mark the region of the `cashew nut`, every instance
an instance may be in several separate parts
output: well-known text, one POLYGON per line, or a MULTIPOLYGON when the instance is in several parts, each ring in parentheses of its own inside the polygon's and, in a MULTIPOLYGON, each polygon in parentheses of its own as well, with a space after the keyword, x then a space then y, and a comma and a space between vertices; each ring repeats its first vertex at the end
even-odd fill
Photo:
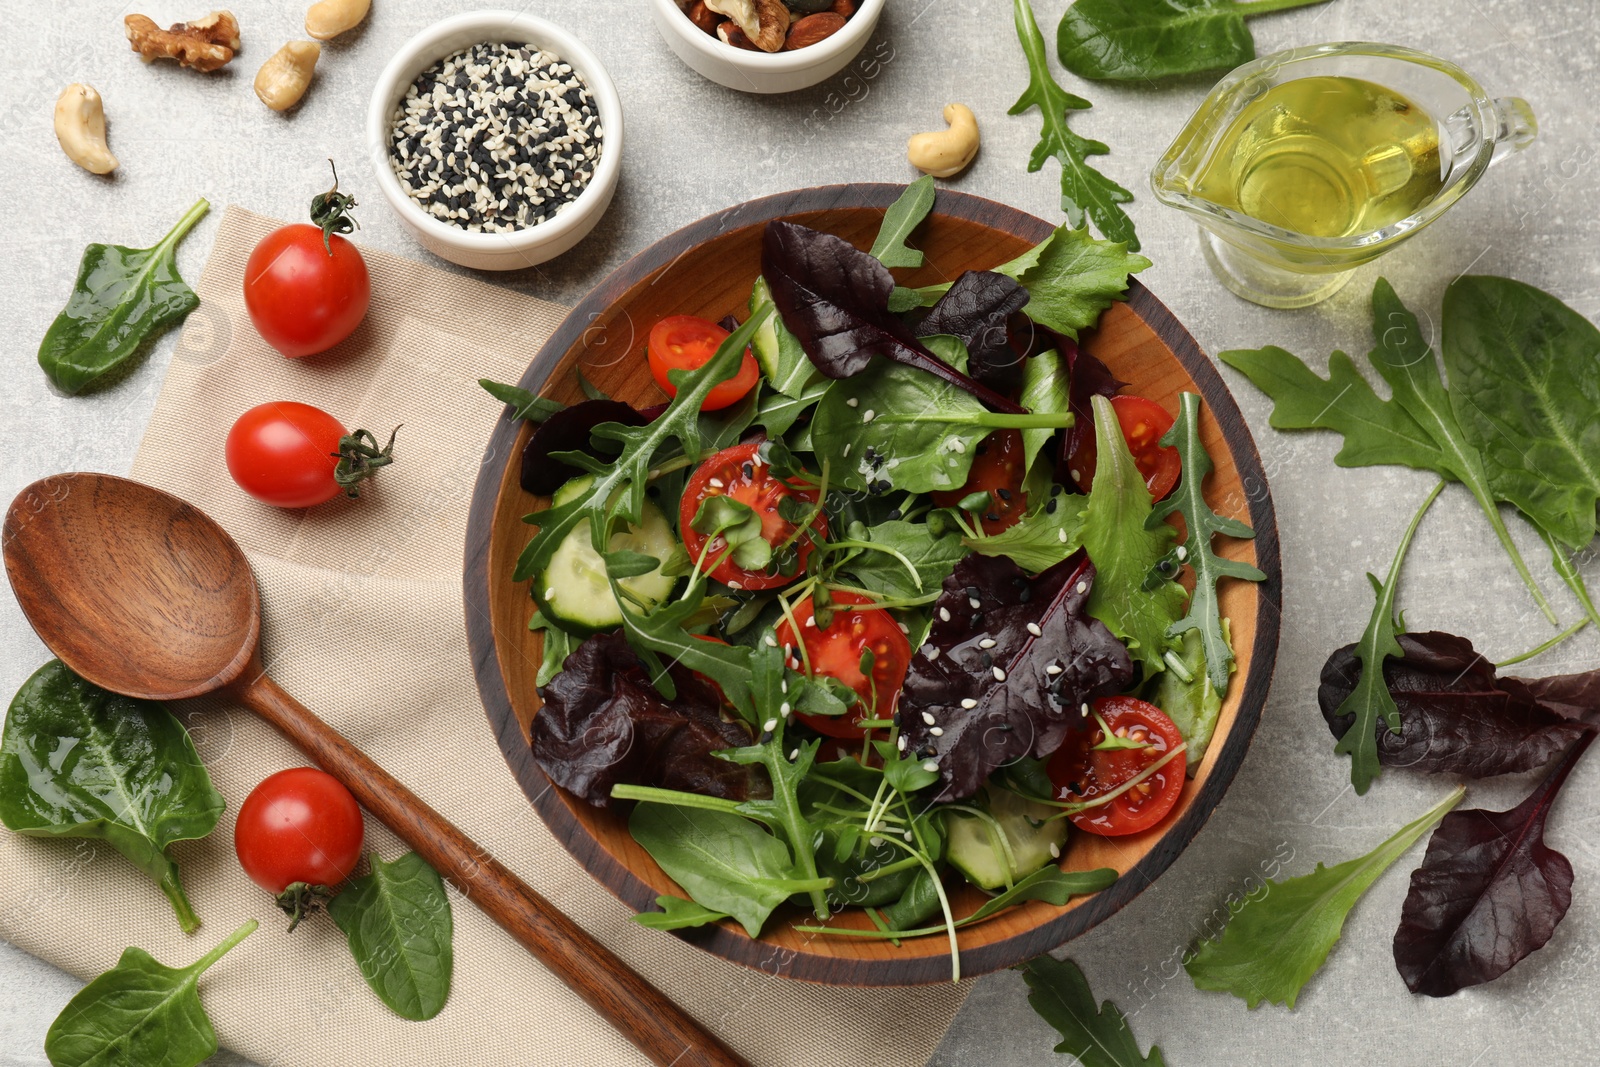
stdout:
POLYGON ((294 106, 303 96, 310 84, 322 47, 314 41, 289 41, 263 63, 254 80, 255 93, 273 111, 284 111, 294 106))
POLYGON ((980 144, 979 132, 975 117, 970 108, 958 103, 950 103, 945 108, 942 115, 949 126, 948 130, 916 134, 908 140, 908 158, 911 164, 920 170, 935 177, 944 178, 951 177, 966 168, 974 159, 980 144))
POLYGON ((305 20, 305 30, 309 36, 318 40, 329 40, 358 26, 369 12, 372 0, 320 0, 308 9, 305 20))
POLYGON ((118 168, 119 162, 107 147, 105 118, 100 94, 88 84, 74 83, 64 89, 57 100, 54 111, 54 129, 64 152, 73 162, 93 174, 107 174, 118 168))

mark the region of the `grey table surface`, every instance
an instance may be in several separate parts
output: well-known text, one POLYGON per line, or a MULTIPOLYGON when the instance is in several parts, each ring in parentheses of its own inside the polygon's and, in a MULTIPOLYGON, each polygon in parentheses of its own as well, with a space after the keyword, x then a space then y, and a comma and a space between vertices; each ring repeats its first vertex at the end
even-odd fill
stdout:
MULTIPOLYGON (((1120 1001, 1143 1042, 1159 1041, 1172 1065, 1591 1063, 1600 1028, 1592 997, 1600 976, 1600 768, 1581 765, 1558 807, 1550 836, 1578 871, 1574 905, 1549 945, 1494 983, 1440 1001, 1409 996, 1394 970, 1389 944, 1417 849, 1381 879, 1351 915, 1342 940, 1293 1012, 1195 990, 1177 965, 1183 949, 1275 860, 1291 875, 1365 851, 1446 792, 1445 781, 1387 773, 1364 798, 1354 795, 1314 703, 1317 672, 1328 651, 1357 637, 1372 606, 1364 572, 1383 569, 1432 476, 1398 469, 1338 470, 1335 438, 1270 431, 1263 397, 1228 370, 1271 477, 1283 547, 1285 611, 1276 680, 1250 753, 1227 797, 1186 853, 1129 907, 1063 950, 1082 965, 1098 995, 1120 1001)), ((213 77, 137 62, 122 39, 123 4, 99 0, 5 1, 0 36, 14 71, 0 109, 1 336, 7 338, 0 398, 0 500, 52 471, 127 471, 174 347, 171 335, 116 388, 75 400, 54 394, 34 365, 36 343, 63 302, 86 242, 153 243, 198 195, 276 215, 297 217, 337 157, 348 189, 363 199, 361 242, 427 259, 380 202, 363 159, 361 120, 375 73, 409 35, 464 5, 436 0, 378 0, 364 29, 327 49, 307 101, 288 116, 268 114, 249 90, 255 67, 277 42, 299 34, 299 3, 234 0, 248 54, 213 77), (88 176, 64 159, 51 133, 51 105, 63 85, 81 79, 105 95, 121 169, 111 181, 88 176)), ((627 143, 621 188, 603 223, 578 249, 541 268, 489 279, 547 299, 572 302, 634 252, 685 223, 753 196, 820 183, 908 180, 904 138, 935 125, 946 101, 968 102, 983 127, 982 155, 953 186, 1058 219, 1056 165, 1025 173, 1039 120, 1004 114, 1027 80, 1005 0, 892 0, 871 45, 883 58, 874 77, 841 75, 812 90, 774 99, 741 95, 707 83, 678 63, 649 24, 641 0, 540 0, 525 6, 580 33, 611 70, 626 109, 627 143)), ((1543 127, 1535 145, 1497 168, 1444 220, 1386 259, 1380 268, 1431 329, 1445 284, 1464 271, 1510 275, 1549 290, 1591 318, 1600 317, 1600 198, 1595 101, 1600 91, 1600 20, 1593 0, 1339 0, 1253 22, 1260 52, 1338 39, 1404 43, 1458 61, 1495 93, 1527 97, 1543 127)), ((1297 313, 1265 310, 1231 297, 1206 273, 1191 224, 1153 201, 1144 176, 1212 80, 1132 87, 1087 86, 1060 75, 1096 103, 1073 126, 1113 147, 1099 165, 1139 196, 1131 209, 1153 267, 1142 276, 1209 352, 1276 342, 1320 364, 1334 348, 1365 352, 1372 266, 1330 302, 1297 313)), ((1496 659, 1536 644, 1549 633, 1465 492, 1448 490, 1423 525, 1400 599, 1412 627, 1459 631, 1496 659)), ((1016 974, 980 979, 932 1062, 941 1066, 1057 1064, 1053 1032, 1032 1013, 1016 974)), ((0 941, 0 1066, 42 1066, 44 1031, 79 983, 0 941)), ((13 691, 46 655, 9 595, 0 596, 0 694, 13 691)), ((1526 668, 1533 674, 1600 665, 1600 644, 1587 632, 1526 668)), ((206 257, 220 212, 213 212, 182 245, 179 263, 192 280, 206 257)), ((1468 802, 1496 808, 1516 802, 1526 780, 1473 785, 1468 802)), ((144 9, 163 23, 197 15, 200 9, 166 1, 144 9)), ((1048 37, 1066 2, 1036 0, 1048 37)), ((1516 530, 1530 561, 1546 556, 1525 528, 1516 530)))

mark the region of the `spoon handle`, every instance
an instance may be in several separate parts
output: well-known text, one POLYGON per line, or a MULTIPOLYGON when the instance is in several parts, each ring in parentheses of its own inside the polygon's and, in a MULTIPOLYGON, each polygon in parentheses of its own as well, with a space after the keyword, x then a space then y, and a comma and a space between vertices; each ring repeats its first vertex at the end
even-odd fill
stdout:
POLYGON ((273 725, 309 757, 350 789, 359 802, 421 855, 658 1065, 677 1067, 747 1067, 746 1062, 658 990, 342 736, 288 694, 254 663, 234 690, 239 700, 273 725))

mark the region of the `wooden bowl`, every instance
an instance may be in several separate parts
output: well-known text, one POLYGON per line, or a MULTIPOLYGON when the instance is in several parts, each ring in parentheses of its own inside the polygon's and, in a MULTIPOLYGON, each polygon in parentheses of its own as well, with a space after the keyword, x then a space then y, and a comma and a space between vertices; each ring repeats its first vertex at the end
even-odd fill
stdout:
MULTIPOLYGON (((1220 594, 1230 624, 1239 662, 1213 742, 1170 817, 1151 832, 1112 839, 1074 832, 1061 864, 1066 869, 1114 867, 1122 874, 1110 888, 1059 907, 1034 901, 960 932, 962 975, 978 975, 1028 960, 1079 935, 1121 908, 1167 868, 1205 823, 1243 760, 1268 692, 1278 643, 1280 568, 1275 515, 1259 455, 1231 395, 1212 363, 1166 308, 1135 280, 1124 303, 1115 304, 1081 343, 1140 393, 1176 412, 1179 391, 1197 391, 1204 400, 1203 439, 1216 464, 1207 495, 1218 512, 1242 519, 1255 528, 1256 540, 1222 545, 1223 554, 1255 562, 1269 577, 1259 584, 1228 581, 1220 594)), ((649 326, 670 313, 718 318, 743 309, 759 266, 763 225, 785 217, 868 247, 900 186, 841 184, 752 200, 690 225, 651 246, 619 268, 578 305, 536 356, 519 384, 566 403, 583 399, 574 367, 611 395, 642 406, 662 399, 641 355, 649 326)), ((531 428, 502 416, 493 430, 471 504, 465 559, 466 618, 480 693, 506 761, 531 802, 558 839, 602 883, 632 908, 650 910, 658 893, 683 894, 628 834, 625 816, 596 809, 551 785, 530 754, 529 724, 541 705, 534 684, 543 639, 526 628, 532 608, 528 583, 511 581, 514 562, 530 536, 522 517, 545 504, 519 485, 520 455, 531 428)), ((929 937, 894 945, 876 940, 803 936, 790 926, 810 917, 780 910, 757 941, 731 921, 678 935, 724 958, 795 978, 843 985, 910 985, 950 979, 947 938, 929 937)), ((1048 222, 985 199, 945 190, 914 240, 928 255, 924 268, 899 274, 902 284, 929 285, 1009 260, 1052 232, 1048 222)), ((951 895, 957 917, 976 909, 982 896, 965 885, 951 895)), ((835 920, 868 924, 858 908, 835 920)))

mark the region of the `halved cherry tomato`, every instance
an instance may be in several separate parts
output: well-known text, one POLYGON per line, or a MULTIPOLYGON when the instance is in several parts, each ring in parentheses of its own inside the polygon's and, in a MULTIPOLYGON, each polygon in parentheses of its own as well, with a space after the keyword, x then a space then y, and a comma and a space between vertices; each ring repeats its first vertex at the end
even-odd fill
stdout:
MULTIPOLYGON (((779 502, 789 496, 811 503, 818 497, 814 489, 789 483, 775 476, 758 455, 761 441, 752 441, 726 449, 706 460, 688 480, 680 507, 680 532, 691 561, 705 558, 710 561, 726 554, 726 543, 720 535, 712 539, 709 551, 706 537, 691 527, 704 499, 722 494, 752 508, 761 517, 763 538, 776 549, 795 536, 797 526, 779 514, 779 502)), ((790 583, 794 574, 786 575, 775 566, 765 571, 750 571, 725 558, 709 570, 711 578, 735 588, 760 590, 774 588, 790 583)), ((828 529, 825 516, 819 512, 809 532, 792 540, 798 552, 797 573, 803 571, 812 548, 812 537, 825 537, 828 529)))
POLYGON ((834 612, 826 630, 816 627, 813 601, 809 596, 794 606, 793 613, 806 654, 802 657, 793 629, 786 618, 777 631, 777 640, 788 652, 788 666, 798 670, 809 664, 812 675, 827 675, 843 683, 856 692, 860 700, 842 716, 798 715, 801 720, 819 732, 835 738, 858 739, 865 733, 855 722, 864 718, 891 718, 901 692, 912 655, 908 639, 888 611, 875 607, 856 607, 873 603, 868 597, 846 592, 832 593, 834 612), (869 676, 860 670, 864 652, 870 649, 873 657, 869 676))
MULTIPOLYGON (((1177 483, 1181 467, 1181 458, 1176 448, 1159 444, 1160 439, 1173 426, 1174 418, 1157 403, 1142 397, 1131 395, 1117 395, 1111 401, 1130 452, 1154 499, 1163 499, 1177 483)), ((1082 434, 1079 445, 1068 459, 1068 474, 1073 484, 1086 494, 1091 489, 1097 461, 1096 437, 1092 431, 1082 434)))
POLYGON ((982 531, 988 535, 996 534, 1020 521, 1027 512, 1027 495, 1022 490, 1025 462, 1025 453, 1021 432, 1014 429, 1004 429, 993 432, 979 444, 967 479, 959 489, 932 492, 932 500, 940 507, 955 507, 965 498, 975 492, 988 492, 989 504, 979 513, 982 531))
MULTIPOLYGON (((670 396, 676 396, 677 389, 668 378, 668 372, 674 370, 686 371, 698 369, 710 360, 730 333, 716 323, 695 316, 680 315, 664 318, 655 324, 648 337, 647 354, 650 370, 658 385, 670 396)), ((730 406, 749 393, 759 380, 759 369, 748 347, 737 373, 713 388, 702 404, 702 410, 716 410, 730 406)))
MULTIPOLYGON (((1182 732, 1160 708, 1132 697, 1119 696, 1098 699, 1093 707, 1116 737, 1144 743, 1138 748, 1094 749, 1105 737, 1098 725, 1071 738, 1051 757, 1047 771, 1057 790, 1057 800, 1069 802, 1092 800, 1124 785, 1183 743, 1182 732)), ((1184 785, 1186 760, 1180 753, 1134 787, 1109 802, 1069 816, 1077 828, 1104 836, 1119 836, 1143 831, 1159 823, 1172 809, 1184 785)))

